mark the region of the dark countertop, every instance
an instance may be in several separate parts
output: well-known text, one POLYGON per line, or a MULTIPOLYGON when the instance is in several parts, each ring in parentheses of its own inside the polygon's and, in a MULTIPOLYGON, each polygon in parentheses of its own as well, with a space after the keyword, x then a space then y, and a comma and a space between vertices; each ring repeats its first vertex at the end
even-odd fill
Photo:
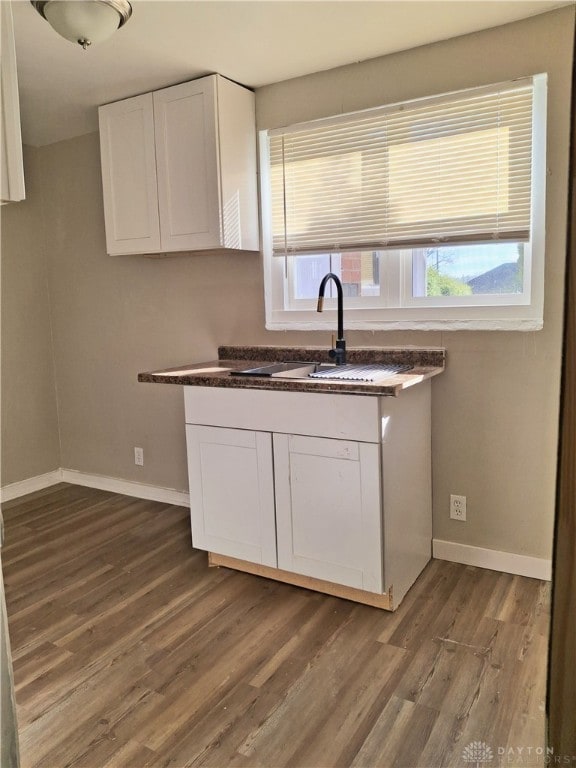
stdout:
POLYGON ((226 346, 219 348, 219 360, 191 364, 138 374, 138 382, 185 385, 190 386, 260 389, 284 391, 383 396, 396 396, 403 390, 443 372, 445 364, 445 350, 441 348, 352 348, 347 351, 347 363, 404 363, 414 366, 410 371, 381 379, 377 382, 365 382, 307 379, 258 377, 254 376, 244 377, 230 375, 230 371, 259 367, 268 363, 282 361, 301 361, 330 362, 327 348, 258 346, 235 347, 226 346))

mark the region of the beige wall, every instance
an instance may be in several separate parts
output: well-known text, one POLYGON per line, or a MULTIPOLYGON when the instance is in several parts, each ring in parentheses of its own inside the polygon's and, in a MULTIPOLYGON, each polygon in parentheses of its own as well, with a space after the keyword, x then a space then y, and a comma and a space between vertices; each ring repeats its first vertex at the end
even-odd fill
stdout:
MULTIPOLYGON (((438 538, 542 557, 550 557, 554 495, 566 213, 568 122, 572 10, 563 10, 520 23, 260 89, 257 93, 258 126, 267 127, 547 70, 550 76, 549 165, 545 327, 539 334, 453 332, 349 333, 349 345, 446 345, 449 368, 433 385, 434 536, 438 538), (468 522, 464 524, 448 520, 448 497, 451 492, 468 496, 468 522)), ((139 257, 108 257, 105 252, 98 137, 89 135, 39 149, 53 323, 63 467, 180 489, 187 488, 181 388, 136 383, 138 371, 213 358, 220 343, 329 344, 329 333, 265 332, 262 271, 258 255, 182 256, 158 261, 139 257), (144 447, 145 467, 134 466, 133 446, 144 447)))
POLYGON ((1 453, 1 484, 5 485, 60 468, 60 456, 52 342, 41 198, 38 150, 28 149, 25 154, 25 169, 28 199, 23 202, 2 206, 1 213, 1 425, 2 438, 1 453))

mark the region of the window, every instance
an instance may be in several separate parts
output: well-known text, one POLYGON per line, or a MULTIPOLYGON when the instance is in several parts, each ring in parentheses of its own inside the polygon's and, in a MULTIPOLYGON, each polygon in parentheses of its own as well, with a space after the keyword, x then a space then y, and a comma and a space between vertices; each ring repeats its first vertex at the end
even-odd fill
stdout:
POLYGON ((542 327, 543 294, 546 74, 531 78, 388 106, 268 131, 260 134, 267 328, 332 328, 332 320, 314 312, 319 281, 328 270, 337 273, 343 281, 348 328, 452 328, 533 330, 542 327))

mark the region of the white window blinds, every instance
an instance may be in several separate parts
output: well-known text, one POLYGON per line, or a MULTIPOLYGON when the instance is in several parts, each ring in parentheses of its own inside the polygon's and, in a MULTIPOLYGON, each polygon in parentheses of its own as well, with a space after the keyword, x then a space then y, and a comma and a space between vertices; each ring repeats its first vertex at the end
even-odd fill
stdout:
POLYGON ((459 243, 501 240, 522 241, 530 240, 533 78, 380 108, 268 132, 273 244, 274 255, 425 246, 440 243, 459 243))

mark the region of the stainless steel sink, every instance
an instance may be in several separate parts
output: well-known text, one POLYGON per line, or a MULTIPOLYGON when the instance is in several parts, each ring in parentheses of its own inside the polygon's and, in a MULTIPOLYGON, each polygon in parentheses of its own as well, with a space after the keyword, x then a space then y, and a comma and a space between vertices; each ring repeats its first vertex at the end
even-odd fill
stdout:
POLYGON ((409 371, 413 366, 398 364, 352 364, 337 366, 333 364, 329 364, 314 362, 284 362, 275 363, 260 367, 235 371, 231 371, 231 375, 238 376, 246 376, 299 379, 305 379, 311 381, 331 380, 365 382, 371 382, 409 371))
POLYGON ((246 376, 284 378, 306 378, 312 373, 327 370, 333 370, 337 366, 328 364, 323 364, 316 362, 300 362, 285 362, 275 363, 255 368, 241 370, 231 371, 230 375, 237 376, 246 376))

